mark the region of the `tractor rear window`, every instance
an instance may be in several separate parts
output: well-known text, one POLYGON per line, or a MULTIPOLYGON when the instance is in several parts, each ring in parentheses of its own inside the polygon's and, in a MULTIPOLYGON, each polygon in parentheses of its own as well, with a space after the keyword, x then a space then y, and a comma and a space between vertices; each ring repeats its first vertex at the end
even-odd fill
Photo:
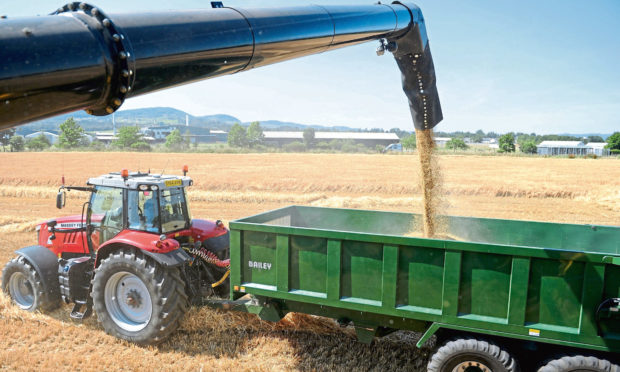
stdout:
POLYGON ((180 187, 178 188, 170 188, 161 191, 161 202, 160 200, 161 212, 160 214, 162 227, 162 233, 166 233, 189 227, 189 216, 185 198, 184 188, 180 187))
POLYGON ((152 191, 144 191, 130 190, 128 193, 128 203, 127 207, 128 213, 128 229, 140 230, 157 233, 159 232, 159 216, 157 212, 157 200, 156 193, 152 191))

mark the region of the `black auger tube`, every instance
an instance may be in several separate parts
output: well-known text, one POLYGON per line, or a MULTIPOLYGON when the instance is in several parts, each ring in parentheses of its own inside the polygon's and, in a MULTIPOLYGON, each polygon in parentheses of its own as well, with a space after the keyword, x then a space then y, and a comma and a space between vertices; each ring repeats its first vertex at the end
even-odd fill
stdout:
POLYGON ((238 72, 278 62, 373 40, 383 40, 390 45, 403 75, 403 88, 408 98, 416 128, 433 128, 442 118, 435 82, 435 75, 422 15, 418 6, 394 1, 391 5, 383 4, 355 6, 314 6, 249 10, 226 8, 134 14, 105 14, 102 10, 84 3, 70 3, 48 16, 0 20, 0 130, 47 117, 81 109, 93 115, 105 115, 116 111, 127 98, 194 81, 238 72))

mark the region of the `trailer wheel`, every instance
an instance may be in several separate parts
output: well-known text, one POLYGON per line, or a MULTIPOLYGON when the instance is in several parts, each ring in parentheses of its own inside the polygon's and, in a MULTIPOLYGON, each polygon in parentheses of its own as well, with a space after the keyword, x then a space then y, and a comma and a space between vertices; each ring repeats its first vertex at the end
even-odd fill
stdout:
POLYGON ((180 321, 188 307, 188 298, 184 290, 184 283, 180 276, 178 268, 164 268, 149 257, 136 252, 132 249, 126 249, 114 253, 104 259, 96 270, 92 284, 92 293, 93 303, 98 319, 102 324, 107 333, 119 338, 139 344, 155 344, 160 342, 178 327, 180 321))
POLYGON ((50 310, 56 307, 57 303, 48 302, 45 295, 42 282, 38 273, 23 256, 19 256, 9 261, 3 270, 2 277, 2 288, 4 293, 8 295, 17 306, 23 310, 33 312, 37 310, 50 310))
POLYGON ((576 355, 578 356, 565 356, 559 359, 550 361, 538 370, 538 372, 620 372, 620 367, 606 360, 590 356, 576 355))
POLYGON ((507 351, 492 343, 487 341, 470 338, 453 340, 446 343, 436 351, 433 355, 427 367, 427 372, 517 372, 519 369, 516 360, 507 351))

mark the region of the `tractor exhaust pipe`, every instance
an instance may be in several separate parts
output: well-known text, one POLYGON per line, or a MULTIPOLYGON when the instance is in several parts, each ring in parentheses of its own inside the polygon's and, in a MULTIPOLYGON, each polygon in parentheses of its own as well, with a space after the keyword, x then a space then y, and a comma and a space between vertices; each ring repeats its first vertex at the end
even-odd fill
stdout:
POLYGON ((49 16, 9 19, 0 19, 0 103, 0 130, 51 116, 81 109, 92 115, 107 115, 117 110, 127 98, 195 81, 244 71, 254 68, 373 40, 381 40, 379 55, 385 50, 393 52, 403 77, 403 88, 408 98, 416 129, 430 129, 442 120, 433 64, 421 10, 412 4, 395 1, 392 5, 380 4, 361 6, 316 6, 246 10, 223 7, 203 10, 134 14, 105 15, 102 10, 84 3, 69 3, 49 16))

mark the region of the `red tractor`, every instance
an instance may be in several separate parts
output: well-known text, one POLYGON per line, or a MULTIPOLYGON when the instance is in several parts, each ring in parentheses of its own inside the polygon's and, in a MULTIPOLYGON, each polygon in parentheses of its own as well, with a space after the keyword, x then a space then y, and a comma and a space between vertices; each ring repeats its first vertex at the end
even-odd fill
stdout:
POLYGON ((143 173, 130 173, 126 170, 88 179, 87 187, 61 186, 57 198, 57 208, 64 207, 67 191, 91 192, 90 198, 83 206, 81 215, 53 219, 36 226, 38 244, 15 251, 18 255, 6 265, 2 274, 2 288, 20 308, 31 311, 54 309, 62 301, 75 304, 70 316, 79 320, 89 316, 94 308, 98 318, 108 333, 120 338, 142 344, 157 342, 176 329, 190 303, 199 303, 211 295, 226 296, 229 289, 227 278, 229 271, 229 232, 222 222, 192 219, 187 202, 186 188, 193 184, 184 166, 184 176, 143 173))

